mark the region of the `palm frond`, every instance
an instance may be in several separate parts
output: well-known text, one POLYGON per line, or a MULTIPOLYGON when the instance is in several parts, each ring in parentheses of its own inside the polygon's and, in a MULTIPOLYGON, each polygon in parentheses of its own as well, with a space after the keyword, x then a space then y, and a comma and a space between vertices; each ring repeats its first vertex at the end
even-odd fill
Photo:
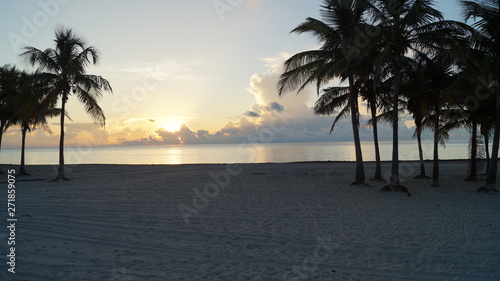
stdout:
POLYGON ((98 104, 96 99, 94 95, 79 86, 77 86, 75 90, 76 91, 76 95, 79 100, 83 105, 85 110, 90 116, 94 121, 102 125, 104 128, 106 119, 103 111, 99 105, 98 104))
POLYGON ((351 114, 351 111, 349 106, 345 106, 345 107, 341 109, 341 110, 336 117, 333 122, 330 131, 330 135, 333 131, 335 126, 339 121, 348 116, 351 114))
POLYGON ((329 115, 334 114, 337 109, 345 107, 348 103, 349 99, 349 95, 350 95, 348 87, 331 87, 324 90, 323 93, 316 102, 314 109, 314 113, 318 115, 329 115))

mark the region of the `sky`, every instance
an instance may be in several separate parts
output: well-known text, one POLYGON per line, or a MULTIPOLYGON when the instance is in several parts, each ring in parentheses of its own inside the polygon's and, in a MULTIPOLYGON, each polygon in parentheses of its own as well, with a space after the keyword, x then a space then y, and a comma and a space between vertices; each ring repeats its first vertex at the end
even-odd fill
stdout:
MULTIPOLYGON (((93 145, 97 146, 116 145, 218 143, 235 143, 253 139, 284 142, 350 140, 352 135, 349 122, 341 122, 329 136, 333 117, 314 116, 311 108, 317 96, 315 88, 307 88, 298 95, 294 92, 278 97, 275 84, 283 70, 283 62, 295 53, 317 48, 319 42, 307 35, 290 34, 290 31, 309 17, 319 18, 320 0, 208 0, 172 1, 154 0, 139 1, 121 0, 30 0, 18 1, 0 0, 0 65, 11 64, 29 71, 35 69, 18 57, 24 46, 32 46, 40 49, 53 48, 54 30, 57 25, 71 28, 101 52, 100 64, 88 68, 88 73, 102 76, 110 82, 114 93, 106 93, 99 103, 106 116, 106 125, 103 129, 89 118, 76 98, 70 97, 67 108, 71 120, 66 122, 66 146, 93 145)), ((51 133, 38 128, 27 139, 28 147, 54 147, 59 145, 59 119, 50 119, 51 133)), ((459 5, 453 0, 438 0, 437 5, 447 19, 461 20, 459 5)), ((2 147, 19 147, 21 138, 18 128, 10 128, 5 135, 2 147)), ((401 121, 402 138, 410 138, 413 132, 411 119, 406 117, 401 121)), ((371 130, 363 128, 361 133, 363 140, 371 140, 371 130)), ((381 126, 382 139, 390 136, 391 127, 381 126)))

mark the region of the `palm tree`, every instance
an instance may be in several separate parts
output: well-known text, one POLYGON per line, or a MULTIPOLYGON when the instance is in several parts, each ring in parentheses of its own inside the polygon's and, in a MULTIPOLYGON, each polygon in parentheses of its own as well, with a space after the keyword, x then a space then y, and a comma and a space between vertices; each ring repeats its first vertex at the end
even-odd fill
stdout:
POLYGON ((423 67, 421 71, 425 81, 423 88, 424 95, 430 103, 434 116, 429 115, 425 118, 431 122, 424 121, 429 127, 433 126, 434 136, 433 170, 431 187, 439 187, 439 158, 438 147, 441 142, 443 145, 448 136, 449 129, 446 129, 445 123, 450 122, 449 118, 444 118, 450 115, 442 114, 444 108, 450 104, 455 94, 452 86, 456 78, 453 73, 455 58, 448 52, 440 52, 432 58, 423 57, 421 63, 423 67))
MULTIPOLYGON (((476 180, 480 169, 483 165, 477 160, 486 158, 489 159, 489 150, 488 148, 489 138, 494 126, 495 97, 488 92, 484 87, 477 87, 477 82, 476 75, 479 69, 477 63, 477 58, 480 54, 473 55, 468 57, 463 58, 468 62, 464 65, 459 65, 460 70, 455 76, 454 82, 451 87, 454 93, 454 100, 450 101, 451 108, 447 110, 447 119, 446 130, 465 127, 470 131, 469 152, 469 167, 467 175, 464 180, 469 181, 476 180), (484 143, 478 134, 479 132, 484 138, 484 143)), ((459 62, 464 63, 463 59, 459 62)))
POLYGON ((422 139, 422 134, 425 129, 428 128, 434 131, 434 153, 433 157, 434 161, 433 173, 434 185, 438 185, 437 180, 439 173, 439 162, 438 147, 440 139, 440 119, 442 119, 440 114, 442 107, 442 91, 443 85, 439 84, 441 78, 447 78, 445 70, 439 69, 435 58, 432 59, 424 58, 419 61, 415 61, 415 65, 402 85, 403 93, 406 97, 406 108, 413 118, 415 125, 415 131, 412 137, 417 139, 417 143, 419 155, 420 174, 413 178, 422 179, 431 178, 426 175, 422 139))
MULTIPOLYGON (((417 139, 417 143, 418 147, 420 164, 420 174, 413 178, 428 178, 425 173, 424 157, 421 137, 424 129, 424 120, 430 110, 432 92, 424 88, 428 78, 423 76, 423 66, 415 60, 408 57, 402 69, 401 80, 401 92, 398 103, 398 114, 412 114, 416 128, 413 137, 417 139)), ((379 95, 375 97, 381 111, 378 116, 373 116, 368 125, 374 124, 376 120, 387 122, 393 125, 392 97, 392 86, 394 83, 394 77, 389 76, 383 82, 379 83, 378 91, 379 95)), ((385 71, 391 71, 389 66, 385 71)), ((382 76, 386 77, 387 73, 382 76)))
MULTIPOLYGON (((79 36, 71 29, 67 29, 60 26, 55 29, 55 49, 50 48, 43 51, 33 47, 26 47, 20 56, 34 66, 37 64, 41 73, 37 76, 50 86, 49 93, 42 102, 53 106, 61 98, 61 112, 66 112, 65 107, 70 96, 75 95, 84 106, 85 111, 97 122, 104 126, 105 122, 105 118, 104 113, 98 104, 97 99, 101 97, 104 91, 112 92, 111 86, 107 80, 100 76, 87 74, 86 67, 90 64, 96 65, 99 60, 99 51, 94 47, 88 46, 85 40, 79 36)), ((61 180, 66 180, 64 165, 64 128, 65 114, 60 114, 60 124, 59 165, 56 179, 61 180)))
POLYGON ((489 140, 491 136, 494 131, 495 125, 495 102, 492 102, 488 104, 488 106, 487 110, 485 113, 487 114, 487 118, 482 118, 480 124, 480 132, 483 137, 484 141, 485 152, 486 158, 486 170, 485 168, 486 174, 487 174, 489 170, 491 162, 491 157, 489 149, 489 140))
MULTIPOLYGON (((482 85, 490 90, 492 94, 496 97, 495 124, 500 124, 500 91, 499 87, 500 77, 500 0, 484 0, 480 1, 462 1, 462 6, 465 19, 468 20, 471 18, 478 19, 472 26, 476 29, 478 33, 475 37, 475 47, 486 55, 482 63, 482 70, 483 78, 489 78, 489 85, 482 85)), ((500 126, 495 126, 493 136, 493 140, 490 165, 485 183, 478 191, 489 192, 496 192, 496 184, 500 135, 500 126)))
MULTIPOLYGON (((408 66, 406 67, 401 80, 401 94, 399 102, 400 104, 400 113, 409 113, 413 118, 415 125, 415 131, 412 137, 417 139, 417 143, 419 155, 420 173, 413 178, 427 178, 425 170, 424 155, 422 143, 422 134, 425 127, 424 122, 425 117, 429 114, 432 101, 431 101, 433 93, 425 88, 429 77, 423 74, 425 73, 423 64, 417 62, 416 60, 408 59, 407 62, 408 66)), ((389 122, 393 122, 392 115, 392 105, 386 105, 385 107, 386 111, 383 118, 389 122)), ((386 101, 386 104, 391 104, 391 101, 386 101)), ((387 84, 394 81, 386 81, 387 84)), ((389 91, 386 90, 386 96, 389 91)))
POLYGON ((298 88, 298 93, 309 84, 315 82, 319 93, 320 87, 332 81, 336 77, 348 82, 349 92, 348 101, 354 139, 356 158, 356 171, 354 184, 364 184, 365 176, 359 132, 359 121, 358 98, 359 89, 354 86, 361 72, 358 68, 363 60, 363 52, 372 48, 372 40, 359 44, 360 36, 366 36, 363 31, 369 28, 366 18, 372 6, 368 0, 325 0, 321 11, 325 22, 315 19, 309 18, 291 32, 300 33, 309 33, 317 37, 322 44, 321 49, 302 52, 293 56, 285 62, 285 70, 278 83, 278 89, 279 95, 298 88))
POLYGON ((366 101, 371 114, 371 122, 366 126, 371 126, 373 133, 374 142, 375 158, 376 163, 375 172, 374 178, 370 179, 373 181, 383 181, 382 174, 381 162, 381 158, 379 144, 378 126, 377 115, 377 110, 379 106, 379 101, 376 90, 378 89, 373 78, 372 78, 365 82, 361 95, 366 101))
POLYGON ((429 178, 426 174, 425 169, 424 155, 422 143, 422 134, 425 127, 423 123, 424 119, 426 115, 430 110, 430 104, 422 94, 423 93, 416 93, 412 92, 417 95, 410 95, 408 101, 408 111, 410 111, 413 117, 415 124, 415 131, 413 137, 417 139, 417 143, 419 155, 419 161, 420 171, 419 175, 413 177, 422 179, 429 178))
MULTIPOLYGON (((336 124, 343 118, 350 114, 351 110, 349 103, 349 99, 350 95, 349 91, 349 87, 344 87, 341 86, 337 87, 330 87, 323 90, 323 93, 316 102, 314 110, 315 114, 322 115, 332 115, 338 113, 330 129, 330 134, 332 133, 336 124)), ((363 82, 362 84, 360 79, 357 82, 355 87, 359 89, 359 93, 363 99, 367 101, 369 110, 370 110, 372 119, 371 118, 366 126, 370 126, 373 130, 375 157, 376 164, 375 171, 375 175, 372 181, 382 181, 381 159, 378 138, 377 106, 378 103, 373 84, 373 78, 363 82)))
POLYGON ((478 115, 472 114, 471 117, 469 127, 470 132, 469 151, 469 166, 468 173, 464 180, 465 181, 472 181, 477 179, 478 171, 481 165, 478 161, 480 159, 484 159, 485 155, 484 156, 483 142, 478 135, 479 120, 478 115))
POLYGON ((383 44, 383 48, 377 60, 378 69, 385 64, 389 64, 392 68, 394 82, 392 94, 392 100, 393 145, 391 175, 389 186, 384 187, 385 190, 409 192, 406 188, 400 184, 399 171, 398 128, 398 108, 402 77, 402 70, 404 63, 405 57, 411 54, 417 56, 430 56, 438 50, 445 49, 451 50, 454 45, 453 36, 461 35, 463 25, 459 23, 451 21, 444 21, 443 17, 441 12, 434 8, 434 0, 376 0, 380 13, 375 14, 376 19, 383 30, 383 34, 387 35, 383 44))
POLYGON ((22 136, 21 149, 21 159, 18 175, 30 175, 26 172, 25 161, 25 157, 26 137, 27 133, 40 127, 51 133, 47 123, 47 118, 59 116, 61 112, 60 109, 52 108, 43 108, 45 104, 41 103, 47 92, 47 86, 36 79, 36 74, 29 74, 22 72, 19 77, 18 84, 18 91, 16 97, 16 107, 12 116, 11 119, 12 124, 19 124, 21 129, 22 136))
POLYGON ((15 101, 17 90, 17 83, 19 76, 19 72, 14 66, 6 65, 0 68, 0 149, 2 142, 3 134, 9 127, 12 123, 10 121, 12 116, 14 112, 15 105, 15 101))

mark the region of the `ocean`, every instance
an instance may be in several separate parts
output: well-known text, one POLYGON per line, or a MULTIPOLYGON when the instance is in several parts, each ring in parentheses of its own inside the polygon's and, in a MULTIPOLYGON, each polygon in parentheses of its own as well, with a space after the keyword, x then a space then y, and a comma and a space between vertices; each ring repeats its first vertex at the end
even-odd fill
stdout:
MULTIPOLYGON (((86 164, 191 164, 214 163, 278 163, 312 161, 355 161, 355 152, 352 142, 322 142, 320 143, 281 143, 249 144, 221 144, 181 145, 121 146, 65 148, 65 163, 69 165, 86 164)), ((26 148, 26 165, 33 165, 40 164, 47 165, 58 164, 58 148, 26 148)), ((450 142, 444 147, 440 146, 440 159, 468 159, 468 144, 461 142, 450 142)), ((418 160, 418 151, 416 141, 400 141, 400 160, 418 160)), ((16 165, 20 163, 20 149, 8 148, 2 148, 0 155, 0 163, 16 165)), ((365 161, 375 161, 374 147, 372 142, 362 142, 363 157, 365 161)), ((388 141, 382 141, 380 147, 382 160, 391 160, 392 150, 392 143, 388 141)), ((424 142, 424 159, 432 159, 433 155, 432 142, 424 142)))

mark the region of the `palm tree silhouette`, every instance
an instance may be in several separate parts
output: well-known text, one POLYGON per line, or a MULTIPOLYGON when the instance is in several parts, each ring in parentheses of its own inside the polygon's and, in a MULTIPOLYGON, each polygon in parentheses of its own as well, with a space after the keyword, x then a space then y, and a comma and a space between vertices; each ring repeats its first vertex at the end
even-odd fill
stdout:
POLYGON ((500 77, 500 0, 484 0, 480 1, 461 1, 463 12, 466 20, 472 18, 477 20, 472 26, 478 31, 474 39, 476 49, 480 51, 486 55, 482 62, 481 74, 478 78, 479 83, 482 83, 479 78, 482 78, 488 81, 487 85, 482 85, 486 88, 496 97, 496 106, 495 113, 496 117, 495 124, 496 124, 493 135, 493 140, 490 165, 485 183, 478 191, 487 192, 496 192, 496 186, 498 159, 500 136, 500 127, 497 125, 500 124, 500 89, 499 85, 500 77))
POLYGON ((0 149, 1 149, 3 134, 12 124, 11 119, 15 109, 15 102, 16 96, 18 89, 18 81, 20 72, 15 66, 6 65, 0 68, 0 149))
POLYGON ((455 44, 454 36, 462 35, 463 24, 451 21, 445 21, 441 12, 434 8, 434 1, 408 0, 376 0, 379 13, 374 14, 375 20, 383 31, 382 32, 385 36, 381 51, 378 57, 376 66, 380 69, 385 65, 389 64, 392 69, 393 88, 392 93, 392 104, 393 144, 392 161, 390 182, 383 190, 399 191, 408 192, 406 188, 400 184, 399 165, 398 122, 399 118, 398 109, 404 65, 408 55, 421 56, 427 56, 439 50, 445 49, 450 50, 455 44))
POLYGON ((419 155, 419 160, 420 174, 414 177, 422 179, 429 178, 426 174, 425 168, 423 147, 422 142, 422 134, 425 128, 424 121, 431 112, 432 111, 433 97, 434 97, 433 93, 426 88, 426 85, 429 77, 425 75, 424 66, 421 64, 415 63, 415 69, 408 74, 408 79, 402 84, 402 90, 407 97, 406 102, 406 109, 413 117, 415 125, 415 131, 413 137, 417 139, 417 143, 419 155))
MULTIPOLYGON (((100 76, 87 74, 86 67, 90 64, 96 65, 99 60, 99 52, 95 47, 87 45, 86 41, 72 30, 60 26, 55 29, 55 49, 50 48, 43 51, 33 47, 26 47, 20 56, 34 66, 38 65, 40 73, 38 77, 51 88, 42 103, 50 104, 52 108, 61 98, 61 112, 65 112, 66 103, 71 95, 76 96, 92 119, 104 126, 105 122, 105 118, 104 113, 96 100, 101 97, 105 91, 112 92, 112 88, 107 80, 100 76)), ((66 180, 64 165, 64 128, 65 114, 60 114, 60 124, 59 165, 56 180, 66 180)))
MULTIPOLYGON (((446 131, 458 128, 465 128, 470 132, 469 149, 469 167, 467 175, 464 180, 469 181, 476 180, 480 169, 483 165, 478 160, 486 157, 489 161, 489 151, 488 147, 489 139, 494 127, 495 96, 490 94, 488 90, 484 87, 478 87, 477 74, 480 70, 478 64, 481 54, 474 53, 474 55, 469 54, 461 60, 459 66, 460 70, 455 75, 455 79, 451 88, 455 92, 453 100, 449 100, 451 108, 447 110, 446 131), (480 137, 478 133, 484 138, 484 142, 480 137)), ((487 162, 486 172, 488 169, 488 160, 487 162)))
POLYGON ((35 74, 29 74, 25 72, 21 72, 19 75, 17 90, 18 89, 15 100, 15 109, 12 115, 11 120, 12 124, 17 124, 20 126, 22 135, 20 168, 19 167, 18 175, 29 175, 26 170, 25 163, 25 159, 26 137, 27 133, 32 131, 39 127, 51 133, 47 123, 47 118, 59 116, 61 114, 61 110, 56 108, 51 108, 43 107, 49 105, 41 102, 46 95, 48 90, 46 84, 36 79, 37 75, 35 74))
POLYGON ((299 53, 293 56, 285 62, 285 72, 281 75, 278 85, 279 95, 298 88, 298 93, 311 83, 316 83, 318 94, 321 87, 337 78, 348 82, 348 103, 353 131, 356 159, 355 181, 351 184, 364 184, 365 176, 359 131, 359 121, 358 98, 359 90, 356 86, 356 82, 362 73, 360 67, 364 58, 364 51, 373 48, 373 40, 369 40, 363 44, 359 44, 360 36, 365 35, 363 31, 370 26, 366 21, 368 15, 373 7, 368 0, 325 0, 321 11, 324 21, 309 18, 291 32, 300 33, 309 33, 318 38, 322 45, 319 50, 312 50, 299 53))
MULTIPOLYGON (((343 118, 347 117, 351 111, 349 101, 350 94, 349 91, 349 87, 337 86, 339 87, 330 87, 323 90, 323 94, 319 97, 315 104, 314 111, 316 115, 332 115, 337 114, 331 127, 330 134, 332 133, 336 124, 343 118)), ((378 138, 378 122, 377 113, 378 103, 377 99, 378 97, 375 93, 375 89, 373 85, 373 79, 368 79, 363 81, 358 80, 355 87, 359 89, 360 96, 368 103, 368 107, 371 113, 371 118, 366 126, 372 127, 373 131, 375 158, 376 165, 375 168, 375 176, 370 180, 375 181, 382 181, 381 159, 378 138)))

